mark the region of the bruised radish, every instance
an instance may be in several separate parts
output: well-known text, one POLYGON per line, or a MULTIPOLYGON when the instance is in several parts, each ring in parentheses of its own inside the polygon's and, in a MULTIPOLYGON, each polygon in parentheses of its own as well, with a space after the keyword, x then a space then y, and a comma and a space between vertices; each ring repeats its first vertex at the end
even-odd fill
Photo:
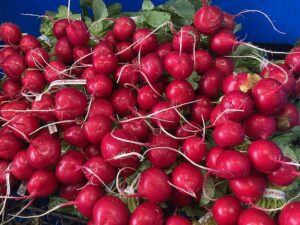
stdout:
POLYGON ((156 50, 156 54, 158 54, 163 60, 165 56, 170 52, 174 51, 174 50, 173 46, 171 42, 166 42, 162 43, 158 46, 156 50))
POLYGON ((166 96, 168 100, 171 104, 176 105, 186 103, 194 100, 195 94, 193 88, 193 87, 188 81, 182 80, 172 80, 174 81, 170 82, 166 89, 166 96))
POLYGON ((192 74, 193 70, 193 63, 188 54, 184 53, 180 53, 179 51, 174 51, 167 54, 164 59, 164 66, 167 72, 173 77, 177 79, 185 79, 189 77, 192 74))
POLYGON ((208 153, 206 157, 206 165, 208 168, 215 169, 216 171, 217 167, 217 161, 220 155, 225 151, 224 149, 217 146, 216 146, 212 148, 208 151, 208 153))
POLYGON ((4 80, 2 84, 2 91, 5 97, 6 96, 13 97, 13 96, 17 96, 21 91, 22 87, 21 83, 17 80, 7 79, 8 80, 4 80))
POLYGON ((198 49, 194 51, 196 52, 190 54, 190 57, 194 63, 194 68, 197 73, 203 73, 210 69, 213 65, 213 59, 211 55, 208 51, 202 49, 198 49))
POLYGON ((166 201, 170 196, 171 194, 171 187, 169 183, 169 179, 166 173, 162 170, 158 168, 153 167, 143 171, 140 176, 140 179, 138 185, 138 193, 140 196, 145 198, 148 202, 153 203, 158 203, 166 201), (154 190, 160 190, 158 191, 152 191, 154 190))
POLYGON ((300 224, 299 220, 300 214, 300 202, 298 201, 294 201, 296 202, 292 202, 286 205, 285 206, 280 213, 279 218, 279 225, 298 225, 300 224))
POLYGON ((15 135, 11 134, 1 134, 0 137, 0 158, 4 160, 12 160, 18 152, 22 149, 23 145, 21 141, 15 135))
POLYGON ((43 48, 39 47, 40 48, 31 49, 26 52, 25 58, 26 64, 29 66, 27 67, 38 68, 44 68, 47 64, 49 60, 49 56, 48 54, 43 48))
POLYGON ((223 84, 223 90, 224 94, 227 94, 231 92, 231 91, 238 90, 250 94, 251 92, 252 87, 260 80, 260 77, 258 75, 247 73, 241 72, 243 73, 232 74, 227 76, 224 81, 223 84))
POLYGON ((159 95, 148 85, 144 85, 143 87, 138 90, 137 98, 137 102, 140 109, 145 110, 149 110, 153 108, 159 100, 159 95))
POLYGON ((63 134, 63 138, 68 144, 81 148, 85 147, 88 143, 88 141, 84 133, 84 131, 80 125, 72 125, 64 130, 63 134))
POLYGON ((86 88, 88 92, 98 98, 99 97, 106 97, 110 95, 112 91, 112 82, 109 77, 105 75, 99 74, 100 75, 95 75, 95 76, 88 80, 86 88))
POLYGON ((212 99, 216 98, 219 95, 222 88, 223 79, 221 74, 218 70, 213 68, 214 69, 211 69, 207 70, 201 78, 199 82, 199 90, 200 94, 212 99))
MULTIPOLYGON (((147 78, 151 84, 157 82, 162 75, 163 73, 163 67, 162 60, 156 53, 147 54, 147 55, 141 59, 141 70, 147 78)), ((145 80, 144 76, 141 77, 145 80)))
POLYGON ((25 151, 19 151, 14 157, 12 162, 10 171, 14 177, 18 179, 19 180, 29 180, 35 171, 35 170, 29 163, 27 156, 27 152, 25 151))
POLYGON ((114 75, 115 80, 121 85, 123 85, 127 83, 131 84, 135 84, 138 83, 139 79, 139 74, 134 68, 132 65, 121 65, 123 66, 119 66, 115 72, 114 75))
MULTIPOLYGON (((122 129, 126 131, 136 138, 136 139, 140 141, 144 141, 149 135, 150 134, 150 130, 147 124, 144 119, 138 119, 130 121, 126 122, 123 122, 121 125, 122 129)), ((127 119, 130 119, 135 117, 134 115, 131 115, 127 116, 127 119)), ((139 114, 142 114, 140 111, 139 114)))
POLYGON ((150 224, 157 225, 163 225, 163 213, 160 207, 154 204, 148 203, 142 203, 144 204, 140 204, 134 211, 130 218, 129 225, 146 225, 150 224))
POLYGON ((107 100, 103 98, 96 98, 92 103, 89 113, 88 118, 98 115, 102 115, 107 117, 111 119, 114 115, 113 107, 111 103, 107 100))
POLYGON ((49 82, 48 83, 54 82, 52 81, 63 79, 65 76, 66 65, 60 61, 51 61, 46 67, 44 71, 44 75, 45 79, 49 82))
POLYGON ((18 45, 21 39, 22 35, 22 33, 20 27, 15 24, 11 23, 2 23, 0 27, 0 38, 5 44, 12 45, 18 45))
POLYGON ((118 64, 118 60, 115 54, 112 53, 108 54, 103 54, 103 53, 101 54, 93 55, 93 68, 96 73, 107 74, 109 74, 113 72, 117 69, 118 64))
POLYGON ((169 217, 166 222, 166 225, 192 225, 192 224, 189 220, 184 217, 176 215, 173 215, 169 217))
POLYGON ((10 78, 15 80, 20 78, 22 74, 25 70, 27 66, 25 61, 24 57, 19 54, 11 54, 4 59, 4 61, 1 66, 4 73, 10 78))
POLYGON ((69 23, 68 19, 61 19, 57 20, 54 24, 52 29, 53 33, 53 34, 56 38, 57 39, 64 37, 66 37, 67 36, 66 31, 66 29, 69 24, 69 23))
POLYGON ((195 121, 201 124, 203 121, 204 120, 205 122, 209 121, 211 113, 213 109, 213 107, 212 103, 210 99, 204 96, 197 96, 195 99, 198 101, 194 103, 193 104, 191 107, 191 115, 194 121, 195 121))
POLYGON ((200 36, 198 32, 194 27, 189 25, 184 25, 186 26, 182 26, 180 30, 176 33, 174 34, 173 39, 173 46, 175 50, 182 51, 188 53, 190 53, 198 47, 200 42, 200 36))
POLYGON ((133 35, 135 31, 136 26, 134 21, 132 18, 125 16, 121 16, 123 17, 118 18, 115 23, 113 29, 113 33, 116 39, 120 40, 121 41, 125 41, 131 38, 133 35))
POLYGON ((299 125, 299 112, 297 108, 294 104, 290 103, 287 103, 284 108, 280 111, 280 113, 276 115, 277 128, 282 131, 288 130, 298 125, 299 125))
POLYGON ((122 42, 116 43, 114 48, 117 55, 119 61, 122 62, 129 62, 136 56, 136 52, 133 50, 132 43, 128 41, 124 41, 122 42))
POLYGON ((133 35, 133 43, 137 43, 134 45, 134 49, 137 53, 140 52, 142 56, 147 54, 155 51, 158 45, 157 37, 155 33, 151 33, 153 32, 148 28, 138 28, 140 29, 136 29, 133 35))
POLYGON ((55 55, 56 55, 58 60, 62 61, 62 62, 67 64, 72 62, 73 60, 73 46, 69 41, 67 37, 63 37, 59 39, 58 40, 55 45, 55 55))
POLYGON ((112 94, 110 98, 111 102, 115 112, 121 116, 124 116, 128 114, 133 110, 136 103, 136 97, 134 93, 128 89, 124 88, 119 88, 121 89, 116 89, 112 94))
POLYGON ((74 61, 75 61, 82 64, 90 64, 92 61, 92 56, 90 55, 91 51, 90 47, 88 46, 74 46, 73 51, 73 55, 74 61))
POLYGON ((40 48, 42 47, 41 44, 36 37, 32 36, 33 35, 25 34, 27 35, 23 35, 20 41, 20 47, 21 51, 25 53, 30 50, 33 49, 40 48))
POLYGON ((76 21, 71 21, 67 27, 66 28, 66 33, 69 40, 73 45, 86 45, 90 38, 90 35, 87 27, 84 22, 79 20, 74 20, 76 21))
POLYGON ((40 92, 44 89, 45 85, 46 82, 42 72, 41 72, 37 70, 26 70, 23 76, 22 77, 22 83, 23 89, 28 90, 32 92, 40 92))
POLYGON ((182 145, 182 150, 183 154, 196 163, 201 163, 201 162, 203 159, 206 152, 206 144, 202 138, 198 137, 191 137, 185 140, 184 141, 182 145))
POLYGON ((44 94, 39 102, 38 100, 32 102, 32 110, 50 110, 49 112, 36 112, 37 117, 47 122, 54 121, 56 118, 54 112, 55 111, 51 112, 51 108, 52 109, 54 108, 55 104, 54 98, 49 94, 44 94))
POLYGON ((258 209, 253 208, 249 208, 247 209, 246 209, 241 213, 238 221, 238 225, 244 225, 255 224, 272 225, 276 225, 276 223, 272 217, 265 212, 262 211, 258 209))
POLYGON ((225 57, 216 57, 214 61, 214 67, 220 71, 222 73, 223 77, 226 77, 230 75, 234 72, 234 63, 231 58, 225 57))
POLYGON ((222 56, 231 54, 234 50, 237 42, 236 41, 236 37, 233 33, 232 31, 226 30, 222 30, 217 33, 213 35, 210 39, 210 49, 215 53, 222 56))

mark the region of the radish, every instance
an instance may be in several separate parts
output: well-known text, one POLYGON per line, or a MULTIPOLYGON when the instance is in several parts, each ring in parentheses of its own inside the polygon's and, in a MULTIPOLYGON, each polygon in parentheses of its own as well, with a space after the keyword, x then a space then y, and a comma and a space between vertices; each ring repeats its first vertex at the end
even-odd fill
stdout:
POLYGON ((111 46, 107 43, 105 42, 101 42, 99 43, 94 47, 93 52, 93 56, 102 55, 109 54, 113 54, 113 50, 111 46))
POLYGON ((166 96, 168 100, 171 104, 176 105, 185 103, 190 102, 194 100, 195 94, 193 88, 193 87, 188 81, 182 80, 172 80, 166 88, 166 96))
POLYGON ((239 200, 232 196, 224 196, 220 198, 219 198, 215 201, 213 206, 212 208, 212 212, 214 220, 216 221, 218 225, 233 225, 238 223, 239 217, 242 211, 242 208, 240 204, 239 200))
POLYGON ((254 75, 249 73, 247 73, 241 72, 243 73, 232 74, 225 77, 223 84, 223 90, 224 94, 227 94, 231 92, 232 91, 237 90, 245 92, 250 94, 252 88, 260 78, 260 77, 254 75))
POLYGON ((121 41, 125 41, 130 39, 133 35, 135 31, 136 26, 135 22, 132 18, 125 16, 120 16, 116 21, 113 28, 113 33, 115 38, 121 41))
POLYGON ((93 220, 89 220, 87 224, 88 225, 95 225, 94 221, 93 220))
POLYGON ((40 48, 42 47, 40 42, 39 42, 37 38, 31 35, 27 34, 28 35, 23 35, 21 38, 20 43, 19 43, 21 51, 24 53, 25 53, 30 50, 33 49, 40 48))
POLYGON ((69 41, 67 37, 63 37, 59 39, 58 40, 55 45, 55 55, 56 55, 58 60, 62 61, 62 62, 67 64, 72 62, 73 60, 73 46, 69 41))
POLYGON ((25 56, 25 60, 28 67, 37 68, 44 68, 48 62, 49 60, 49 56, 48 54, 43 48, 39 47, 40 48, 31 49, 26 52, 25 56))
POLYGON ((89 46, 74 46, 73 51, 73 55, 74 61, 75 61, 81 64, 90 64, 92 61, 91 50, 89 46))
POLYGON ((125 205, 119 198, 112 196, 106 196, 101 198, 100 198, 95 205, 93 209, 93 219, 96 225, 108 224, 111 225, 127 225, 129 221, 129 214, 127 209, 125 205))
POLYGON ((284 107, 280 112, 280 113, 276 115, 277 128, 282 131, 283 129, 283 131, 291 129, 296 126, 299 125, 299 112, 297 108, 294 104, 290 103, 287 103, 284 107))
POLYGON ((23 76, 22 77, 22 83, 23 89, 28 90, 35 93, 37 92, 41 92, 44 89, 45 85, 46 82, 42 72, 41 72, 37 70, 26 70, 23 76))
POLYGON ((123 65, 118 67, 114 74, 114 77, 118 84, 119 83, 120 85, 131 84, 137 84, 139 80, 139 73, 136 71, 135 71, 133 66, 131 65, 123 65))
POLYGON ((101 156, 101 151, 98 145, 91 144, 87 145, 84 149, 84 154, 87 158, 88 159, 89 159, 95 156, 101 156))
POLYGON ((136 103, 136 97, 134 93, 128 89, 124 88, 122 88, 114 90, 110 98, 114 111, 121 116, 125 116, 129 114, 130 112, 134 110, 134 107, 136 103))
POLYGON ((90 35, 87 27, 84 22, 79 20, 77 20, 69 22, 69 24, 66 28, 66 33, 69 40, 73 45, 86 45, 90 38, 90 35))
POLYGON ((16 95, 20 94, 22 87, 21 83, 17 80, 8 79, 4 81, 3 80, 2 87, 2 91, 5 97, 6 96, 12 97, 14 96, 18 96, 16 95))
POLYGON ((84 186, 84 183, 79 183, 81 184, 71 185, 61 185, 59 189, 59 197, 63 198, 69 201, 74 201, 78 195, 79 191, 80 193, 80 188, 84 186))
POLYGON ((56 38, 57 39, 64 37, 66 37, 67 36, 66 29, 69 24, 69 23, 68 19, 60 19, 56 21, 53 26, 52 30, 53 34, 56 38))
POLYGON ((30 165, 35 168, 38 169, 45 169, 51 166, 56 165, 60 157, 61 153, 61 146, 58 140, 50 135, 42 135, 44 136, 39 136, 34 139, 33 140, 30 144, 29 148, 27 150, 27 157, 30 165))
POLYGON ((280 160, 282 160, 283 155, 281 149, 274 143, 270 141, 266 140, 256 140, 251 143, 248 148, 248 155, 251 162, 253 166, 257 171, 265 173, 270 173, 275 171, 279 169, 281 164, 280 165, 280 160))
POLYGON ((83 181, 84 177, 83 173, 80 167, 86 162, 85 158, 83 154, 79 152, 75 151, 67 151, 61 158, 57 164, 56 167, 55 171, 56 177, 60 182, 66 185, 73 185, 81 183, 83 181))
POLYGON ((230 189, 239 200, 244 203, 251 204, 255 203, 256 202, 262 197, 264 192, 266 188, 266 181, 264 176, 258 172, 252 171, 250 175, 247 176, 242 178, 229 180, 229 183, 230 189))
POLYGON ((64 72, 66 69, 66 65, 60 61, 58 61, 54 60, 56 61, 51 61, 46 67, 44 71, 44 75, 45 79, 49 82, 48 83, 54 82, 52 81, 63 79, 65 76, 64 72))
POLYGON ((117 41, 117 40, 112 30, 111 30, 107 32, 104 37, 104 41, 112 47, 114 47, 116 45, 117 41))
POLYGON ((0 64, 2 64, 2 63, 6 57, 12 54, 17 54, 19 53, 15 48, 11 47, 5 47, 1 49, 0 52, 0 64))
POLYGON ((226 121, 222 123, 217 125, 216 126, 213 132, 213 138, 216 144, 221 147, 225 147, 224 148, 237 146, 243 143, 245 139, 245 131, 242 125, 238 123, 231 121, 226 121))
POLYGON ((223 27, 224 29, 228 29, 234 31, 236 24, 235 20, 234 20, 235 18, 236 17, 228 13, 224 12, 223 13, 223 27))
POLYGON ((29 108, 29 106, 27 102, 25 101, 11 101, 6 103, 5 103, 1 105, 1 111, 0 109, 1 117, 2 117, 7 120, 10 120, 22 114, 23 113, 17 112, 19 110, 25 110, 29 108), (15 113, 14 110, 18 110, 15 113), (10 111, 11 110, 13 111, 10 111))
POLYGON ((160 207, 156 205, 149 203, 143 203, 136 208, 131 216, 128 224, 131 225, 151 225, 149 224, 156 225, 163 225, 163 213, 160 207))
MULTIPOLYGON (((159 99, 159 95, 148 85, 144 85, 144 86, 139 89, 138 88, 137 101, 139 108, 146 111, 151 109, 158 103, 159 99)), ((156 87, 153 88, 157 89, 156 87)))
POLYGON ((89 111, 88 118, 98 115, 102 115, 107 117, 111 119, 114 117, 114 113, 112 104, 107 100, 102 98, 98 98, 93 101, 89 111))
POLYGON ((155 51, 158 45, 157 36, 148 28, 138 28, 140 29, 136 29, 133 35, 133 43, 135 43, 134 48, 133 48, 137 53, 140 52, 142 56, 155 51))
MULTIPOLYGON (((138 119, 126 122, 125 122, 121 124, 121 128, 132 135, 133 136, 138 140, 140 141, 144 141, 149 135, 150 134, 150 130, 147 124, 144 119, 138 119)), ((134 118, 136 116, 132 115, 128 115, 127 118, 128 119, 134 118)), ((138 112, 139 115, 141 115, 144 113, 142 112, 138 112)))
POLYGON ((180 164, 176 166, 172 172, 172 182, 175 188, 179 190, 179 191, 192 196, 195 198, 199 195, 202 189, 203 183, 203 176, 200 170, 196 167, 189 163, 185 162, 180 164))
POLYGON ((113 84, 109 77, 106 75, 98 74, 88 80, 86 85, 86 89, 88 92, 88 93, 93 95, 98 98, 104 97, 108 97, 111 93, 112 92, 113 84))
POLYGON ((256 84, 252 89, 252 93, 254 101, 258 110, 263 113, 267 115, 273 115, 279 113, 287 103, 287 95, 285 91, 283 90, 282 86, 278 81, 271 78, 266 78, 257 82, 256 84))
POLYGON ((118 64, 118 60, 116 55, 112 53, 108 54, 99 54, 99 52, 96 56, 94 53, 93 58, 93 68, 96 73, 107 74, 109 74, 113 72, 117 69, 118 64))
POLYGON ((226 77, 232 74, 233 74, 234 70, 234 63, 230 58, 224 57, 216 57, 214 61, 214 67, 220 71, 222 73, 223 77, 226 77))
MULTIPOLYGON (((39 128, 39 121, 37 117, 29 114, 22 114, 15 118, 10 124, 11 128, 14 130, 14 134, 18 137, 28 139, 24 136, 27 136, 39 128)), ((26 141, 28 141, 27 139, 26 141)))
POLYGON ((186 195, 186 194, 176 190, 177 189, 173 189, 172 192, 172 193, 168 201, 170 201, 168 202, 174 206, 178 207, 182 207, 187 206, 191 204, 193 199, 190 195, 186 195))
POLYGON ((280 213, 279 218, 279 225, 298 225, 300 224, 299 220, 300 212, 300 202, 296 201, 297 202, 292 202, 286 205, 285 206, 280 213))
POLYGON ((154 135, 150 138, 149 142, 149 146, 152 150, 147 152, 147 157, 153 166, 160 168, 167 168, 171 166, 176 160, 178 156, 177 152, 173 151, 170 151, 168 148, 178 149, 179 144, 178 144, 177 140, 170 137, 166 135, 161 133, 161 134, 154 135))
POLYGON ((127 41, 122 41, 124 42, 119 42, 115 44, 114 48, 118 58, 119 62, 130 62, 136 55, 136 53, 131 46, 132 45, 131 42, 127 41))
POLYGON ((81 77, 81 79, 85 79, 88 80, 92 78, 93 76, 94 78, 95 73, 93 67, 86 67, 83 71, 81 77))
POLYGON ((181 28, 178 32, 173 35, 173 41, 172 39, 174 49, 179 51, 181 52, 182 51, 188 53, 195 51, 195 49, 199 46, 200 40, 200 36, 197 30, 192 26, 188 25, 185 25, 181 27, 181 28))
POLYGON ((14 157, 11 166, 10 173, 16 178, 21 181, 22 180, 29 180, 30 178, 36 170, 30 165, 27 156, 27 152, 25 151, 19 151, 14 157))
POLYGON ((175 215, 173 215, 169 217, 166 222, 166 225, 192 225, 192 223, 187 219, 181 216, 175 215))
POLYGON ((199 93, 209 98, 213 99, 219 96, 221 89, 222 91, 222 86, 223 80, 222 75, 218 70, 213 68, 214 69, 211 69, 207 70, 201 78, 199 82, 199 93))
POLYGON ((276 223, 272 217, 266 213, 260 210, 253 208, 250 208, 246 209, 241 213, 238 221, 238 225, 244 225, 255 224, 272 225, 276 225, 276 223))
POLYGON ((218 7, 205 4, 198 10, 197 10, 194 16, 193 22, 195 27, 197 28, 199 32, 204 34, 206 35, 210 35, 214 33, 219 30, 222 26, 223 22, 223 13, 218 7))
POLYGON ((88 160, 82 168, 83 168, 84 174, 91 184, 98 185, 108 184, 112 182, 115 178, 117 174, 117 169, 111 165, 107 162, 104 161, 104 159, 98 156, 94 156, 88 160))
POLYGON ((183 154, 196 163, 201 163, 201 162, 203 159, 206 152, 206 144, 201 137, 191 137, 185 140, 184 141, 182 145, 182 150, 183 154))
POLYGON ((225 122, 230 122, 230 120, 228 116, 228 112, 222 110, 222 106, 220 104, 218 105, 211 111, 210 118, 210 124, 213 125, 219 125, 225 122))
MULTIPOLYGON (((44 94, 41 99, 40 101, 33 101, 32 104, 32 110, 50 110, 54 108, 55 102, 53 97, 49 94, 44 94)), ((57 119, 56 118, 54 112, 48 111, 50 112, 38 112, 36 113, 37 117, 47 122, 53 121, 57 119)))
POLYGON ((188 138, 193 137, 199 133, 201 131, 202 131, 199 126, 199 123, 198 123, 194 121, 188 121, 183 123, 179 126, 178 126, 175 132, 176 137, 180 138, 183 141, 187 139, 188 138))
POLYGON ((220 155, 225 151, 224 149, 217 146, 216 146, 212 148, 208 151, 206 158, 206 165, 208 168, 215 169, 216 171, 217 167, 217 161, 220 155))
POLYGON ((192 74, 193 70, 193 63, 188 54, 184 53, 181 53, 177 51, 174 51, 167 54, 164 59, 164 66, 166 70, 170 75, 176 79, 185 79, 189 77, 192 74))
POLYGON ((201 73, 200 74, 205 72, 211 68, 212 68, 213 64, 213 59, 211 55, 208 51, 202 49, 198 49, 194 51, 196 52, 190 54, 190 57, 194 63, 194 68, 197 73, 201 73))
POLYGON ((238 42, 236 41, 236 37, 231 30, 222 30, 211 36, 210 41, 210 49, 215 53, 222 56, 227 55, 228 55, 233 52, 238 42))
POLYGON ((199 123, 202 123, 204 119, 205 122, 209 121, 211 113, 213 109, 213 106, 211 101, 208 97, 202 96, 201 95, 194 98, 198 101, 194 103, 193 103, 191 107, 191 115, 193 120, 199 123))
POLYGON ((253 140, 262 139, 266 139, 272 136, 276 130, 276 123, 275 119, 271 116, 268 116, 261 113, 255 113, 245 119, 243 125, 247 136, 253 140))
POLYGON ((300 74, 300 47, 295 47, 287 56, 286 54, 285 61, 285 65, 287 65, 290 70, 294 73, 299 76, 300 74))
POLYGON ((0 38, 5 44, 12 45, 18 45, 22 36, 22 33, 20 27, 15 24, 11 23, 2 23, 0 26, 0 38))
POLYGON ((163 66, 162 59, 155 53, 150 53, 152 54, 148 54, 141 59, 141 70, 145 76, 142 77, 145 81, 147 77, 147 79, 151 84, 157 82, 162 75, 163 73, 163 66))
POLYGON ((145 170, 141 172, 140 179, 138 185, 138 195, 146 199, 150 203, 158 203, 166 201, 170 196, 171 194, 171 187, 169 183, 170 182, 169 178, 166 173, 162 170, 158 168, 153 167, 145 170), (152 191, 154 190, 160 190, 158 191, 152 191))
POLYGON ((16 80, 20 78, 22 74, 25 70, 27 66, 25 61, 24 57, 18 54, 11 54, 5 58, 1 66, 4 73, 10 78, 16 80))
POLYGON ((63 137, 64 141, 71 145, 81 148, 85 147, 88 143, 88 141, 84 133, 84 131, 80 125, 71 125, 63 131, 63 137))
POLYGON ((83 116, 85 112, 87 104, 87 100, 85 95, 80 91, 74 88, 65 88, 58 91, 55 96, 55 115, 58 120, 71 120, 77 118, 75 117, 83 116))
POLYGON ((173 46, 171 42, 166 42, 162 43, 158 46, 156 50, 156 54, 158 54, 163 60, 165 56, 170 52, 174 51, 174 50, 173 46))

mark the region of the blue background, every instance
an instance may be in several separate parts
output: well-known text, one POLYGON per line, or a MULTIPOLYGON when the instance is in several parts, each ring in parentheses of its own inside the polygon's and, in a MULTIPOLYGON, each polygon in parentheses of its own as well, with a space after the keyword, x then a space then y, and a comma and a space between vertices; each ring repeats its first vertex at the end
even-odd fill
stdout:
MULTIPOLYGON (((238 21, 243 23, 243 30, 238 34, 242 39, 247 35, 246 41, 270 43, 294 44, 300 35, 299 23, 300 21, 300 0, 213 0, 213 4, 220 6, 224 10, 229 12, 235 14, 245 9, 258 9, 263 11, 270 16, 278 29, 287 33, 285 36, 274 31, 269 23, 262 15, 258 14, 249 13, 238 19, 238 21)), ((31 34, 38 35, 39 23, 39 19, 35 17, 23 16, 20 14, 23 13, 44 14, 45 10, 56 10, 59 5, 62 4, 67 5, 67 0, 0 0, 0 22, 10 21, 19 24, 23 31, 31 34)), ((123 11, 135 11, 140 9, 143 0, 118 0, 123 6, 123 11)), ((71 0, 71 10, 75 12, 80 12, 79 5, 79 0, 71 0)), ((164 0, 152 0, 156 5, 165 2, 164 0)), ((107 4, 118 2, 113 0, 105 0, 107 4)))

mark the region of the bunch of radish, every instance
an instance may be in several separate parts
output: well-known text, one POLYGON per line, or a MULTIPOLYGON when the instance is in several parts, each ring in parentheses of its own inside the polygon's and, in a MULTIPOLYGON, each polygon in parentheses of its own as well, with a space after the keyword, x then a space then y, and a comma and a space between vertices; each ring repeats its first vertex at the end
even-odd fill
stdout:
MULTIPOLYGON (((286 187, 293 183, 300 175, 297 169, 298 163, 285 156, 281 148, 271 140, 274 134, 284 133, 299 125, 299 113, 294 101, 299 92, 297 79, 300 74, 300 48, 295 48, 286 56, 284 64, 275 63, 261 58, 262 68, 260 73, 234 72, 234 62, 230 55, 238 45, 243 44, 256 48, 250 44, 238 41, 233 31, 235 27, 234 17, 215 6, 208 5, 204 0, 203 6, 194 15, 193 24, 175 28, 170 20, 158 28, 167 27, 173 32, 170 41, 161 42, 152 28, 138 27, 132 17, 122 16, 116 19, 110 31, 102 37, 92 37, 84 21, 67 18, 53 21, 53 34, 57 40, 52 52, 47 51, 36 37, 22 33, 17 24, 3 23, 0 27, 0 36, 5 45, 0 51, 0 66, 5 76, 1 84, 0 179, 3 213, 7 199, 21 200, 30 199, 29 206, 35 198, 57 195, 69 201, 50 209, 45 214, 23 217, 28 218, 41 217, 64 206, 75 206, 82 215, 89 219, 88 225, 163 225, 190 225, 192 220, 175 212, 168 216, 160 206, 164 203, 177 209, 188 206, 199 207, 201 198, 209 198, 211 203, 200 207, 202 211, 199 217, 208 211, 217 225, 247 225, 251 224, 274 225, 300 225, 300 202, 294 201, 298 196, 288 200, 286 204, 278 208, 263 208, 257 204, 264 196, 268 187, 286 187), (212 199, 208 196, 204 187, 210 179, 230 185, 225 195, 212 199), (11 196, 16 183, 26 184, 28 194, 21 196, 11 196), (202 47, 201 42, 203 36, 210 38, 208 48, 202 47), (127 202, 133 200, 136 204, 129 210, 127 202), (96 44, 91 44, 91 38, 98 40, 96 44), (280 211, 272 217, 269 212, 280 211)), ((22 217, 22 211, 12 217, 22 217)))

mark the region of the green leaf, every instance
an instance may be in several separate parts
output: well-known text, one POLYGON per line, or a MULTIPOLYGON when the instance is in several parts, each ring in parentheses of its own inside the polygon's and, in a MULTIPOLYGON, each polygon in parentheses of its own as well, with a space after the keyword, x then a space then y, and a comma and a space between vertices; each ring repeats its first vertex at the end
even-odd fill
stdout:
POLYGON ((142 10, 145 11, 149 11, 154 9, 154 5, 151 0, 144 0, 142 6, 142 10))
POLYGON ((183 18, 192 22, 194 13, 195 13, 195 8, 193 4, 188 0, 170 0, 165 3, 166 6, 170 6, 174 8, 176 10, 175 13, 179 15, 183 18))
POLYGON ((192 217, 199 217, 202 213, 200 209, 200 208, 190 205, 188 206, 186 206, 180 209, 180 211, 184 212, 187 215, 185 216, 192 217))
POLYGON ((108 14, 109 16, 113 16, 119 14, 120 14, 120 13, 122 10, 122 5, 119 3, 115 3, 110 5, 107 7, 108 14))
POLYGON ((189 0, 190 3, 193 4, 193 5, 195 9, 196 10, 197 10, 202 7, 203 3, 202 5, 202 0, 189 0))
MULTIPOLYGON (((295 150, 288 146, 284 146, 280 149, 282 149, 283 155, 287 157, 293 161, 294 162, 298 162, 298 159, 296 153, 295 155, 295 150)), ((299 149, 298 150, 299 152, 299 149)))
POLYGON ((148 25, 152 27, 157 27, 169 20, 170 20, 171 16, 168 12, 154 11, 146 11, 141 13, 142 16, 148 25))
POLYGON ((188 77, 187 81, 192 85, 194 90, 197 90, 198 88, 199 81, 200 79, 200 75, 196 72, 195 71, 190 75, 192 76, 188 77))
POLYGON ((102 0, 93 0, 92 7, 93 12, 94 16, 94 20, 96 21, 100 19, 105 18, 108 16, 108 12, 107 8, 105 4, 102 0))
MULTIPOLYGON (((215 188, 214 179, 210 177, 209 178, 208 177, 203 185, 203 192, 205 192, 206 196, 210 198, 213 198, 215 194, 215 188)), ((204 194, 202 194, 200 202, 201 205, 206 205, 211 201, 205 197, 204 194)))
POLYGON ((63 5, 60 5, 58 9, 58 12, 57 17, 64 18, 66 18, 68 15, 68 7, 63 5))
MULTIPOLYGON (((78 217, 79 218, 83 218, 83 217, 79 211, 74 207, 72 206, 67 206, 69 207, 65 207, 57 209, 58 212, 63 212, 61 213, 67 214, 78 217)), ((49 200, 48 208, 50 209, 60 204, 68 202, 68 201, 62 198, 54 196, 51 196, 49 200)))

